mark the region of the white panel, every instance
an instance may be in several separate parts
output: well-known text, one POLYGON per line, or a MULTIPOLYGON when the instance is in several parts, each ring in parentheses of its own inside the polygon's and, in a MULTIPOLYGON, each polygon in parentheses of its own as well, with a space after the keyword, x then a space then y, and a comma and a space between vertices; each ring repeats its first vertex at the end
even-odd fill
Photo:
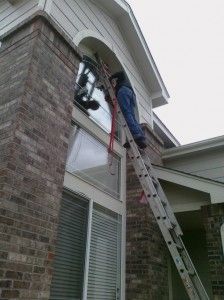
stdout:
POLYGON ((166 162, 165 161, 165 166, 166 166, 173 169, 179 170, 199 176, 216 180, 220 181, 224 181, 224 165, 223 150, 215 150, 204 153, 201 153, 189 155, 184 157, 174 158, 173 159, 166 162))
POLYGON ((142 103, 143 109, 139 107, 140 121, 146 120, 151 126, 151 111, 150 96, 141 77, 137 67, 133 59, 126 43, 120 31, 117 23, 104 11, 88 0, 53 0, 53 3, 51 11, 51 15, 55 20, 70 37, 74 38, 77 33, 83 30, 89 29, 100 35, 111 44, 113 45, 122 62, 122 63, 126 70, 135 90, 138 103, 142 103), (144 110, 147 110, 147 115, 145 114, 144 110))
POLYGON ((71 21, 63 11, 61 11, 60 6, 58 6, 54 1, 51 8, 51 14, 53 18, 60 27, 62 27, 62 28, 67 35, 72 39, 74 35, 78 32, 78 29, 74 23, 72 22, 71 21))
POLYGON ((0 35, 1 35, 9 30, 25 19, 37 10, 38 10, 38 0, 25 0, 21 1, 18 1, 18 3, 11 5, 8 1, 4 1, 0 3, 0 35))
POLYGON ((223 223, 220 230, 221 232, 222 248, 223 248, 223 257, 224 255, 224 223, 223 223))
MULTIPOLYGON (((125 42, 124 38, 120 32, 118 24, 104 11, 88 0, 53 0, 52 3, 50 13, 53 18, 60 27, 72 38, 79 32, 86 29, 91 29, 99 34, 115 47, 129 76, 137 95, 137 101, 143 105, 144 109, 148 110, 148 116, 140 115, 140 121, 151 118, 151 106, 143 104, 142 102, 149 103, 149 94, 141 77, 137 67, 125 42)), ((15 5, 11 5, 8 1, 0 1, 0 34, 4 33, 22 21, 40 8, 38 5, 39 0, 20 0, 15 5)), ((140 114, 143 110, 139 109, 140 114)))

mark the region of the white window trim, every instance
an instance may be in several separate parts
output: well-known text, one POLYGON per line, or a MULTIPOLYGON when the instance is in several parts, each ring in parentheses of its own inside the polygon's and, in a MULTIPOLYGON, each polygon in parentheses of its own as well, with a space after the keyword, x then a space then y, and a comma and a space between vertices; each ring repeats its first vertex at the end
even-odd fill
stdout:
POLYGON ((224 255, 224 222, 221 226, 220 231, 221 235, 221 239, 223 252, 223 257, 224 255))
POLYGON ((90 258, 90 254, 91 236, 92 221, 93 211, 93 200, 90 200, 89 203, 88 221, 87 235, 86 250, 85 265, 84 276, 83 293, 83 300, 87 300, 88 284, 89 264, 90 258))
MULTIPOLYGON (((94 137, 106 147, 109 143, 109 134, 108 134, 98 125, 92 120, 87 117, 83 112, 76 107, 74 107, 72 115, 72 121, 83 129, 92 136, 94 137)), ((119 142, 115 141, 114 142, 114 154, 118 156, 120 159, 120 198, 118 199, 112 197, 110 198, 114 201, 119 201, 123 202, 126 197, 126 151, 119 142)), ((96 193, 96 190, 100 190, 100 188, 95 186, 94 184, 89 183, 83 179, 82 180, 82 181, 87 183, 94 189, 92 193, 96 193)), ((73 174, 71 175, 75 177, 73 178, 82 179, 78 176, 73 174)), ((106 192, 102 192, 106 195, 107 194, 111 195, 110 194, 106 192)))
MULTIPOLYGON (((121 158, 120 173, 120 199, 116 199, 107 193, 101 190, 92 184, 85 181, 77 176, 66 171, 64 179, 64 187, 74 193, 83 195, 83 197, 87 199, 91 199, 89 215, 89 222, 92 223, 92 217, 93 203, 96 203, 122 216, 121 250, 121 289, 120 291, 121 299, 125 299, 125 292, 126 276, 125 272, 126 252, 126 151, 118 141, 114 141, 114 153, 121 158), (83 191, 86 191, 84 196, 83 191)), ((74 107, 72 114, 72 121, 79 126, 85 130, 99 141, 106 146, 109 144, 109 135, 97 124, 76 107, 74 107)), ((89 262, 89 257, 91 233, 91 226, 89 223, 88 228, 87 237, 86 260, 85 271, 84 275, 83 296, 83 300, 87 299, 88 276, 89 262)))
MULTIPOLYGON (((89 133, 101 142, 106 146, 109 144, 109 134, 104 131, 101 127, 87 116, 76 106, 75 106, 72 113, 72 120, 89 133)), ((116 154, 122 158, 122 157, 126 156, 126 151, 119 142, 115 140, 114 143, 114 150, 115 154, 116 154)))

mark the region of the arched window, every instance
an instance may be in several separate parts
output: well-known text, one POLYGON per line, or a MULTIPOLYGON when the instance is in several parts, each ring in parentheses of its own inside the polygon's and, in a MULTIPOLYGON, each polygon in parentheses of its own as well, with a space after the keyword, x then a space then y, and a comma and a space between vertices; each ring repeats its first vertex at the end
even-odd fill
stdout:
MULTIPOLYGON (((87 115, 99 125, 107 132, 109 133, 111 129, 111 120, 112 108, 109 103, 105 100, 105 96, 102 86, 99 82, 99 78, 98 69, 97 63, 92 59, 87 56, 83 56, 83 60, 80 64, 79 70, 76 82, 75 89, 75 97, 74 101, 77 106, 87 115)), ((117 134, 118 136, 118 129, 117 134)))

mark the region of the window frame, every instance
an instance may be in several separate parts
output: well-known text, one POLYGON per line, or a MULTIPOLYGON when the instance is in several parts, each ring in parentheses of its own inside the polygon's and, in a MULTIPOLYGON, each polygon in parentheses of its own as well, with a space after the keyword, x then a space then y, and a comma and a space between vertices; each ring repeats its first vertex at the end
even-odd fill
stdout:
POLYGON ((223 223, 220 228, 221 239, 223 254, 222 252, 224 258, 224 223, 223 223))
MULTIPOLYGON (((87 117, 80 109, 79 111, 76 107, 73 109, 72 116, 72 122, 71 126, 76 125, 83 129, 84 130, 90 135, 98 141, 104 146, 107 147, 109 143, 109 134, 108 134, 99 126, 92 120, 87 117)), ((126 196, 126 151, 121 145, 118 141, 114 140, 114 153, 120 160, 120 187, 119 185, 120 191, 120 197, 118 198, 114 198, 110 194, 110 193, 104 191, 92 183, 88 182, 87 180, 83 179, 77 175, 71 173, 66 170, 66 172, 77 178, 81 179, 96 189, 100 190, 106 194, 110 195, 111 197, 117 201, 123 202, 123 198, 124 200, 126 196)))
MULTIPOLYGON (((107 129, 103 123, 101 123, 90 114, 89 115, 88 111, 81 107, 81 106, 74 98, 74 106, 76 107, 91 119, 95 124, 106 132, 106 134, 108 134, 107 129)), ((84 55, 84 61, 83 61, 79 64, 83 63, 84 64, 84 68, 83 69, 79 75, 76 76, 79 77, 84 73, 86 69, 89 69, 90 73, 91 73, 97 78, 98 76, 95 71, 94 68, 92 68, 88 66, 85 67, 85 58, 86 60, 87 64, 89 59, 91 65, 91 61, 92 61, 92 65, 97 64, 92 58, 87 55, 84 55)), ((124 136, 121 125, 117 119, 116 118, 116 122, 118 123, 118 135, 115 139, 119 142, 123 144, 124 136)), ((87 83, 91 85, 91 87, 88 93, 90 99, 95 99, 93 98, 92 97, 93 93, 96 87, 96 84, 97 80, 95 79, 92 84, 88 79, 88 82, 87 83)), ((75 83, 75 86, 79 86, 77 80, 75 83)), ((108 104, 110 110, 113 108, 108 104)), ((111 111, 110 112, 112 120, 112 111, 111 111)))
MULTIPOLYGON (((92 221, 94 209, 94 203, 98 204, 95 200, 94 202, 94 197, 90 198, 85 195, 81 193, 74 192, 74 190, 66 187, 64 189, 64 193, 75 198, 78 198, 88 202, 88 211, 87 222, 86 243, 84 263, 85 263, 84 268, 83 283, 82 296, 82 300, 87 300, 88 288, 89 269, 90 265, 90 250, 91 242, 92 226, 93 222, 92 221)), ((126 243, 125 238, 126 230, 125 226, 126 222, 126 215, 124 210, 121 211, 121 213, 115 212, 117 211, 112 210, 112 211, 121 216, 121 234, 120 257, 120 288, 121 286, 120 295, 120 300, 125 298, 125 253, 126 243)), ((100 206, 102 206, 101 203, 100 206)))
MULTIPOLYGON (((122 146, 125 140, 124 135, 121 133, 121 142, 114 140, 114 154, 118 156, 121 162, 120 169, 120 199, 113 198, 113 197, 92 184, 87 182, 75 175, 65 171, 64 184, 64 188, 74 194, 80 195, 86 199, 89 199, 90 210, 94 203, 98 204, 116 213, 120 214, 122 218, 121 239, 121 275, 120 273, 121 281, 121 291, 120 293, 121 299, 125 299, 125 289, 126 273, 125 275, 126 247, 126 149, 122 146)), ((73 106, 72 117, 72 124, 76 124, 82 128, 106 147, 108 146, 110 137, 108 133, 95 122, 92 120, 81 110, 77 106, 73 106)), ((85 275, 83 289, 86 285, 83 295, 87 295, 82 300, 87 300, 88 269, 86 269, 89 263, 88 258, 90 248, 86 250, 85 275)), ((90 243, 91 234, 88 235, 89 231, 87 232, 88 238, 87 242, 90 247, 90 243)), ((91 228, 89 224, 88 225, 88 231, 91 228)))

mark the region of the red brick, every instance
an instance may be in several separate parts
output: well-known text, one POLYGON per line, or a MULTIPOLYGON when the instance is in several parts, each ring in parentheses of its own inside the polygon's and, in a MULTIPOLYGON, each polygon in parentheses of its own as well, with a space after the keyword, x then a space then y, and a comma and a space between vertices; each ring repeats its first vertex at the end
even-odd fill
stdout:
MULTIPOLYGON (((54 249, 60 199, 62 194, 68 143, 59 137, 64 136, 69 136, 71 125, 74 91, 74 83, 80 58, 76 51, 50 24, 44 17, 38 16, 23 26, 17 28, 8 36, 4 37, 0 51, 0 87, 0 105, 7 104, 4 115, 0 109, 0 127, 4 126, 0 131, 0 193, 5 209, 0 211, 0 218, 1 228, 0 239, 5 249, 0 254, 2 260, 0 264, 3 279, 2 284, 5 289, 1 293, 1 298, 10 299, 39 299, 38 292, 33 284, 37 281, 42 282, 40 289, 46 286, 49 290, 51 277, 47 275, 50 271, 54 253, 49 253, 49 249, 54 249), (43 282, 41 278, 46 275, 47 280, 43 282), (12 77, 18 72, 17 78, 12 77), (51 41, 47 37, 51 35, 51 41), (15 279, 12 285, 11 279, 15 279), (5 193, 6 187, 9 192, 5 193), (34 31, 34 27, 39 29, 34 31)), ((50 292, 43 290, 42 294, 46 295, 50 292)))

